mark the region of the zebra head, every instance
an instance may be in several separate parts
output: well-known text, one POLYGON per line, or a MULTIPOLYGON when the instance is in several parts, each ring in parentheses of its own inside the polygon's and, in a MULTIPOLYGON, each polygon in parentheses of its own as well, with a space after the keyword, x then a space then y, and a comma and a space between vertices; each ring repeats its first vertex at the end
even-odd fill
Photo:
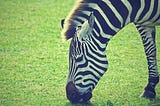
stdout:
POLYGON ((94 16, 92 12, 88 20, 84 21, 84 23, 76 28, 75 34, 72 39, 70 44, 69 61, 69 70, 68 81, 66 86, 66 90, 67 98, 72 102, 85 102, 89 101, 92 96, 92 90, 94 89, 100 78, 104 73, 107 69, 108 62, 107 61, 105 53, 100 51, 94 42, 96 41, 92 33, 94 26, 94 16))

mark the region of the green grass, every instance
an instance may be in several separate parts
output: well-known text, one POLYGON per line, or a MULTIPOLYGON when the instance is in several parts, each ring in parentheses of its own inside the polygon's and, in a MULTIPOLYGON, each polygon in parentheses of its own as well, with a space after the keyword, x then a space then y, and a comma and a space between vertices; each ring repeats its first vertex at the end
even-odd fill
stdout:
MULTIPOLYGON (((46 0, 1 0, 0 3, 0 106, 16 106, 33 105, 31 106, 40 105, 67 106, 71 106, 70 102, 66 99, 65 92, 65 86, 67 77, 69 41, 67 42, 62 42, 60 33, 61 31, 60 20, 66 16, 74 4, 74 0, 46 0)), ((139 96, 147 83, 147 64, 143 48, 140 37, 133 24, 129 24, 129 25, 119 32, 110 42, 107 49, 107 54, 109 61, 109 69, 107 73, 102 77, 98 84, 93 93, 93 97, 91 100, 91 104, 87 105, 102 106, 106 105, 123 106, 144 106, 149 105, 156 106, 160 105, 160 84, 156 87, 157 95, 157 101, 150 101, 145 99, 139 98, 139 96)), ((160 64, 160 27, 157 27, 157 56, 158 64, 160 64)), ((158 67, 160 70, 160 65, 158 67)))

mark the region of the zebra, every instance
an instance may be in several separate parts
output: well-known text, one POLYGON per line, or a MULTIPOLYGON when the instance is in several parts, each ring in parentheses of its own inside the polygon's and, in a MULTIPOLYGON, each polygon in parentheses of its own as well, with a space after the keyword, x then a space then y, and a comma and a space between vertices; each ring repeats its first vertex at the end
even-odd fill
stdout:
POLYGON ((71 38, 69 53, 69 71, 68 78, 66 86, 66 95, 69 100, 74 103, 81 102, 88 102, 92 97, 92 92, 95 87, 100 79, 108 69, 108 62, 106 54, 106 48, 111 38, 119 31, 129 23, 134 23, 138 31, 141 36, 144 47, 144 49, 148 63, 148 83, 143 92, 140 96, 149 99, 155 99, 156 95, 155 88, 159 81, 159 76, 157 63, 156 56, 156 46, 155 37, 156 33, 155 26, 160 25, 160 0, 78 0, 69 14, 66 18, 61 21, 62 29, 61 35, 67 40, 71 38))

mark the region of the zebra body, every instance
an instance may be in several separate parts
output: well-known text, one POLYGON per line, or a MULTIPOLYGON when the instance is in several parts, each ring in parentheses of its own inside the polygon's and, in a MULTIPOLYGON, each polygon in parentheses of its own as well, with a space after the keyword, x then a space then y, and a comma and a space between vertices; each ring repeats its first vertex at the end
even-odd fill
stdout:
POLYGON ((142 38, 146 55, 148 62, 148 69, 149 73, 148 84, 145 89, 145 92, 141 95, 148 98, 155 98, 156 95, 155 91, 155 87, 159 80, 158 70, 157 66, 156 57, 155 30, 155 26, 160 24, 160 0, 101 0, 80 0, 65 20, 64 22, 62 34, 64 35, 66 39, 73 38, 70 45, 69 62, 69 68, 68 83, 66 87, 67 93, 67 97, 70 101, 75 102, 88 101, 91 97, 92 90, 94 89, 100 79, 106 71, 108 67, 108 62, 106 57, 106 53, 105 51, 108 43, 113 36, 120 30, 129 23, 133 22, 138 30, 142 38))

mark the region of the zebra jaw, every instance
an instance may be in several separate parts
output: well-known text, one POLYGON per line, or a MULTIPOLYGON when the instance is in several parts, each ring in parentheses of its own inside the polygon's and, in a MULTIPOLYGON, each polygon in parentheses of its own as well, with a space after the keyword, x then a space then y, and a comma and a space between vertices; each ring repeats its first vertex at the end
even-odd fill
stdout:
POLYGON ((82 103, 83 101, 83 103, 87 102, 91 99, 92 95, 92 93, 90 92, 86 92, 88 93, 81 94, 75 86, 75 84, 71 81, 67 83, 66 88, 66 94, 67 98, 71 101, 69 102, 76 103, 82 103))

